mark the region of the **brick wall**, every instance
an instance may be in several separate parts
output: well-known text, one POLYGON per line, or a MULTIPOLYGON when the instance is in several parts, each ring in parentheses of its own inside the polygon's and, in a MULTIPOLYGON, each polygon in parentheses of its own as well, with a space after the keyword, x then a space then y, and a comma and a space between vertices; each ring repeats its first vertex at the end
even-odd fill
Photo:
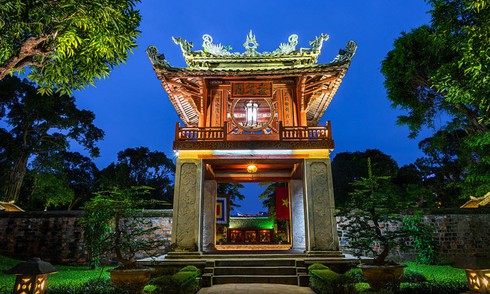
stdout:
MULTIPOLYGON (((429 211, 423 218, 425 223, 431 225, 434 229, 433 238, 438 241, 439 251, 439 259, 444 260, 451 261, 466 257, 475 255, 490 256, 490 210, 486 209, 479 210, 471 209, 453 209, 449 210, 439 210, 429 211)), ((346 236, 346 231, 345 226, 348 219, 341 217, 337 217, 337 225, 339 238, 341 249, 347 250, 349 240, 346 236)), ((401 259, 413 259, 416 254, 413 250, 406 252, 394 252, 401 259)), ((391 223, 387 224, 382 224, 384 230, 401 225, 398 223, 391 223)))
MULTIPOLYGON (((0 255, 3 255, 24 260, 33 257, 38 257, 54 263, 77 264, 86 263, 86 253, 83 242, 83 232, 79 223, 82 213, 78 211, 50 211, 46 212, 37 212, 15 213, 0 212, 0 255)), ((453 260, 470 255, 477 254, 490 255, 490 210, 467 210, 458 210, 429 212, 423 219, 435 228, 434 237, 438 241, 440 249, 440 259, 445 260, 453 260)), ((171 233, 172 214, 171 210, 145 211, 144 217, 151 220, 152 226, 159 228, 150 238, 164 238, 170 241, 171 233)), ((345 238, 344 219, 338 218, 338 228, 341 247, 345 248, 349 241, 345 238)), ((395 226, 398 224, 389 224, 385 227, 395 226)), ((161 253, 168 249, 164 248, 161 253)))
MULTIPOLYGON (((34 257, 40 257, 44 260, 59 264, 82 264, 86 263, 86 251, 84 247, 83 231, 79 221, 80 221, 83 211, 48 211, 46 212, 0 212, 0 255, 2 255, 23 260, 34 257)), ((144 212, 144 217, 151 221, 151 225, 158 228, 150 238, 165 238, 170 240, 172 219, 171 218, 171 211, 165 210, 159 210, 155 211, 149 210, 144 212)), ((163 254, 165 249, 161 249, 163 254)), ((144 257, 140 255, 137 257, 144 257)))

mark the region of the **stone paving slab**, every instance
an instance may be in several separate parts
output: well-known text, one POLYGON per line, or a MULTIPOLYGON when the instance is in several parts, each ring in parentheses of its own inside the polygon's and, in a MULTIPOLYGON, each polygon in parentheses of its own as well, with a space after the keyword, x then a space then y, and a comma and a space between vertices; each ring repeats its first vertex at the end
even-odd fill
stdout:
POLYGON ((257 283, 255 284, 225 284, 215 285, 211 287, 201 289, 197 294, 220 294, 224 293, 247 294, 314 294, 314 292, 311 288, 307 287, 301 287, 292 285, 274 284, 263 284, 257 283))

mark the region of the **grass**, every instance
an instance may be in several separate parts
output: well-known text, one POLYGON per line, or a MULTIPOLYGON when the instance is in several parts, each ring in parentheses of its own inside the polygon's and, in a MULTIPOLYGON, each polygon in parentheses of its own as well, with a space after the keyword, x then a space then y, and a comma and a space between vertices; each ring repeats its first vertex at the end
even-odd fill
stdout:
POLYGON ((419 265, 410 261, 405 264, 409 267, 405 268, 422 273, 429 281, 438 282, 454 281, 457 282, 466 282, 466 275, 464 270, 456 268, 446 265, 435 266, 425 265, 419 265))
MULTIPOLYGON (((96 279, 100 277, 109 278, 109 274, 106 270, 113 267, 108 267, 96 270, 92 270, 85 266, 73 266, 55 265, 55 267, 59 272, 54 274, 50 274, 48 278, 48 286, 55 286, 78 285, 83 284, 92 279, 96 279)), ((15 279, 15 275, 7 275, 2 272, 4 270, 9 269, 22 261, 0 256, 0 289, 12 289, 15 279)))
MULTIPOLYGON (((97 270, 91 270, 86 266, 74 266, 54 265, 59 271, 58 273, 49 275, 48 282, 48 286, 58 286, 81 285, 92 279, 96 279, 100 277, 108 279, 109 277, 108 269, 113 267, 108 267, 97 270)), ((437 283, 452 282, 466 282, 466 276, 464 270, 454 268, 450 266, 437 266, 421 265, 411 262, 406 262, 407 266, 406 270, 410 270, 422 273, 429 281, 437 283)), ((21 261, 1 256, 0 257, 0 291, 12 289, 16 276, 3 274, 2 270, 10 269, 21 261)), ((366 283, 360 283, 355 286, 359 290, 368 287, 366 283)))

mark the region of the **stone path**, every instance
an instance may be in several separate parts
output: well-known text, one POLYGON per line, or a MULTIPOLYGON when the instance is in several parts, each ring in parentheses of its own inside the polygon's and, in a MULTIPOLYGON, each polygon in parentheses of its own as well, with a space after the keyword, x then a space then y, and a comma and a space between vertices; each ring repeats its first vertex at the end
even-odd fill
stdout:
POLYGON ((313 290, 308 287, 301 287, 292 285, 274 284, 221 284, 210 287, 202 288, 197 294, 218 294, 225 293, 248 294, 314 294, 313 290))

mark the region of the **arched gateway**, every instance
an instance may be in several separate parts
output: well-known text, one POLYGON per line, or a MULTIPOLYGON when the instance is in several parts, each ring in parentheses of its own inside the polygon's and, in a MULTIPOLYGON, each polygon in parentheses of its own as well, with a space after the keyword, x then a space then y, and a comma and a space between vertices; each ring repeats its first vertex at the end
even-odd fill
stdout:
POLYGON ((320 127, 318 123, 339 87, 357 47, 354 41, 350 41, 329 64, 316 64, 322 45, 329 37, 323 34, 310 42, 311 48, 296 48, 298 36, 293 35, 275 51, 259 53, 255 36, 250 32, 245 40, 245 53, 232 53, 220 44, 214 44, 210 35, 203 35, 203 50, 191 51, 193 44, 180 38, 174 38, 175 43, 180 45, 187 64, 187 68, 173 68, 153 45, 146 49, 155 71, 184 125, 176 124, 174 150, 178 151, 175 185, 172 240, 174 249, 167 257, 202 256, 207 251, 216 249, 216 206, 217 182, 287 182, 289 196, 291 223, 291 248, 308 256, 340 256, 334 211, 334 201, 329 154, 334 147, 330 123, 320 127))

